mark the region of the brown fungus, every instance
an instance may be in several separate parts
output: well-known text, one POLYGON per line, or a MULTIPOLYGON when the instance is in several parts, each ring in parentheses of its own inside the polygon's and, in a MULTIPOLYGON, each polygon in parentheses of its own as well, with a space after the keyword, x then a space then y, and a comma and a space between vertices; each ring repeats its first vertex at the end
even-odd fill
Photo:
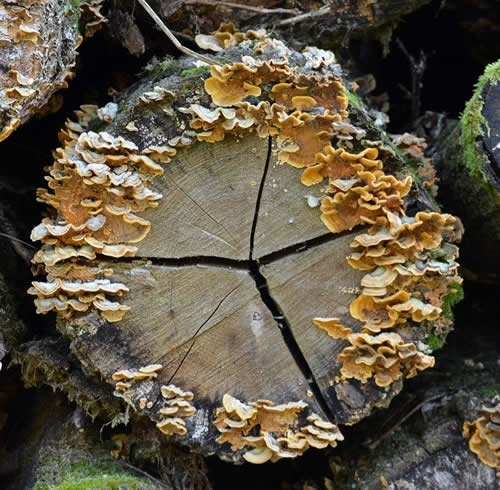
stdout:
MULTIPOLYGON (((148 147, 142 153, 132 141, 103 132, 85 131, 91 118, 106 116, 94 106, 85 106, 76 114, 79 118, 77 123, 68 122, 61 136, 62 146, 55 151, 55 159, 47 178, 49 189, 40 189, 37 194, 38 200, 53 208, 53 212, 32 230, 31 238, 42 242, 44 246, 33 258, 34 263, 44 265, 45 271, 52 280, 46 283, 34 282, 28 293, 36 295, 37 311, 44 313, 52 309, 63 312, 68 315, 93 309, 110 322, 120 321, 130 308, 108 298, 127 291, 124 285, 117 283, 113 286, 109 278, 105 279, 102 272, 95 270, 69 288, 65 275, 69 271, 60 265, 75 258, 91 260, 99 256, 120 257, 134 255, 137 249, 134 244, 142 240, 150 231, 150 222, 135 214, 157 205, 161 195, 149 189, 149 177, 164 173, 159 162, 167 162, 175 153, 175 149, 168 147, 148 147), (88 296, 92 291, 97 296, 91 301, 88 296)), ((111 276, 108 268, 106 277, 111 276)))
POLYGON ((71 78, 81 38, 79 34, 78 19, 80 12, 79 6, 60 0, 40 0, 36 1, 13 2, 9 1, 0 3, 0 64, 4 67, 0 72, 0 141, 6 139, 14 130, 41 110, 57 110, 58 105, 51 106, 49 101, 52 95, 60 89, 67 87, 67 80, 71 78))
POLYGON ((310 447, 323 448, 328 446, 335 447, 338 441, 344 440, 336 424, 325 421, 314 413, 307 417, 308 424, 304 424, 298 415, 308 408, 308 404, 302 401, 276 405, 267 399, 249 403, 244 403, 226 393, 222 399, 223 407, 217 409, 214 424, 221 434, 217 440, 220 444, 228 442, 233 450, 245 450, 243 457, 247 462, 258 464, 270 461, 276 461, 283 458, 293 458, 299 456, 310 447))
POLYGON ((237 45, 246 40, 264 39, 267 33, 263 30, 256 31, 252 30, 244 32, 237 31, 233 23, 221 23, 217 31, 214 32, 210 35, 199 34, 195 36, 195 41, 200 48, 217 52, 237 45))
MULTIPOLYGON (((313 323, 347 344, 340 354, 342 380, 352 378, 388 389, 392 383, 433 365, 433 358, 420 352, 410 338, 412 323, 439 319, 441 305, 452 281, 459 282, 456 271, 456 247, 448 243, 459 238, 458 226, 449 215, 418 213, 413 217, 406 216, 405 202, 412 186, 412 179, 402 172, 396 176, 386 174, 383 159, 372 144, 361 139, 366 132, 348 120, 347 99, 333 55, 314 49, 295 54, 279 41, 251 36, 240 39, 231 32, 221 35, 216 44, 244 42, 246 56, 222 67, 211 66, 210 75, 200 74, 211 103, 205 93, 174 105, 175 95, 158 86, 143 94, 138 105, 165 104, 182 122, 181 134, 172 134, 162 147, 151 146, 140 151, 134 143, 107 133, 90 131, 89 120, 105 113, 88 107, 77 123, 67 123, 49 178, 49 190, 39 192, 39 199, 56 210, 33 233, 45 244, 36 261, 45 263, 51 284, 71 271, 62 266, 69 260, 104 256, 134 256, 135 245, 149 230, 147 222, 138 216, 141 211, 156 206, 161 196, 148 188, 149 178, 162 172, 159 163, 167 163, 178 147, 191 145, 193 141, 218 142, 228 134, 240 136, 251 130, 262 138, 273 137, 278 161, 300 169, 304 185, 323 184, 316 194, 321 196, 321 217, 330 231, 336 233, 364 226, 353 242, 348 264, 365 272, 361 293, 349 310, 360 330, 355 332, 334 318, 316 318, 313 323)), ((217 441, 243 453, 243 458, 254 463, 298 456, 310 447, 334 446, 342 437, 336 426, 308 413, 308 404, 302 401, 276 405, 268 400, 244 403, 226 394, 213 422, 221 434, 217 441)), ((163 433, 186 435, 185 418, 195 414, 190 403, 194 395, 172 386, 162 386, 148 373, 132 370, 133 377, 116 380, 116 393, 141 412, 147 413, 163 433)), ((85 293, 75 298, 62 298, 63 294, 40 298, 45 308, 62 309, 71 302, 72 310, 97 309, 108 302, 109 291, 95 291, 96 299, 85 293)), ((108 271, 98 270, 78 279, 82 282, 112 279, 108 271)), ((108 310, 110 317, 120 309, 115 302, 108 310)))
POLYGON ((492 407, 483 406, 477 419, 463 424, 463 436, 469 439, 469 449, 476 454, 483 463, 489 466, 500 470, 500 402, 496 406, 492 407))
POLYGON ((191 402, 195 396, 192 392, 184 390, 173 384, 159 386, 155 379, 162 368, 162 364, 152 364, 135 369, 124 369, 117 371, 111 375, 111 380, 116 383, 114 395, 122 399, 137 411, 147 412, 151 419, 156 422, 156 427, 164 434, 170 436, 185 436, 187 432, 185 419, 196 414, 196 409, 191 402))

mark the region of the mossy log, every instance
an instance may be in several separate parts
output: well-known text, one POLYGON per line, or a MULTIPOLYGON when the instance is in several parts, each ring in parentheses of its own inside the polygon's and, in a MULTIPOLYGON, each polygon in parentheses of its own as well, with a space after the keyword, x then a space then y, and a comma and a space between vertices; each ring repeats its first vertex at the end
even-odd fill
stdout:
POLYGON ((93 383, 102 383, 125 404, 113 421, 152 420, 151 427, 205 454, 215 453, 228 460, 259 462, 295 457, 310 447, 335 446, 342 437, 337 425, 355 423, 379 406, 386 406, 402 386, 403 380, 434 364, 430 346, 440 345, 452 325, 449 306, 460 295, 456 259, 460 227, 455 217, 440 214, 401 153, 375 125, 355 95, 348 92, 332 53, 312 48, 299 53, 263 35, 233 33, 235 47, 218 51, 212 67, 200 66, 193 59, 168 60, 153 67, 146 78, 104 108, 82 107, 76 122, 68 122, 60 135, 61 144, 49 176, 49 190, 39 190, 39 199, 53 208, 31 236, 44 244, 33 260, 45 269, 47 279, 32 283, 39 313, 56 310, 58 330, 70 340, 71 351, 93 383))
POLYGON ((500 272, 500 256, 498 252, 500 245, 500 68, 500 61, 488 66, 478 82, 473 95, 467 104, 458 124, 443 140, 437 150, 435 160, 440 179, 440 197, 449 209, 461 217, 466 230, 462 247, 462 254, 465 265, 484 279, 488 278, 498 280, 500 272))

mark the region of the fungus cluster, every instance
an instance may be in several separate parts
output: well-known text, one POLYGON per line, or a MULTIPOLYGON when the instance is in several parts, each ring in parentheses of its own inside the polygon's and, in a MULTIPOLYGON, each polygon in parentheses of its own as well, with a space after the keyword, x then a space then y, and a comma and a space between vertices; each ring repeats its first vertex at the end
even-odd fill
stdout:
POLYGON ((341 371, 343 378, 354 378, 365 383, 372 375, 377 386, 386 387, 401 377, 413 377, 418 371, 434 366, 434 358, 417 350, 415 341, 407 327, 414 323, 433 324, 440 322, 441 333, 445 333, 450 319, 442 318, 442 307, 444 299, 460 281, 457 272, 458 265, 455 260, 458 254, 458 248, 450 242, 460 238, 461 229, 459 221, 454 216, 432 212, 419 212, 413 217, 406 216, 402 203, 400 209, 380 206, 376 214, 362 220, 371 225, 366 232, 356 236, 351 245, 355 252, 347 257, 348 263, 353 267, 367 272, 361 280, 361 293, 350 305, 350 315, 363 323, 358 333, 344 327, 340 328, 336 318, 317 318, 313 320, 316 325, 327 331, 330 336, 347 340, 351 345, 345 348, 338 357, 343 364, 341 371))
MULTIPOLYGON (((366 272, 361 281, 361 295, 350 304, 351 316, 363 323, 359 331, 330 329, 328 334, 351 343, 340 355, 343 376, 365 382, 373 376, 377 385, 384 387, 403 376, 409 377, 434 364, 433 358, 419 351, 408 327, 413 323, 440 322, 440 333, 445 334, 452 321, 442 317, 442 302, 461 281, 457 273, 458 248, 451 243, 461 239, 461 224, 456 217, 436 212, 420 212, 408 217, 404 200, 412 190, 413 180, 410 175, 399 177, 386 174, 382 160, 378 159, 378 149, 363 140, 366 131, 355 126, 349 119, 347 95, 341 81, 339 68, 332 53, 312 48, 294 54, 278 40, 253 36, 239 38, 240 45, 253 50, 254 56, 244 55, 241 62, 211 67, 211 76, 205 80, 205 90, 213 99, 210 108, 195 103, 181 110, 191 115, 191 128, 196 130, 198 140, 212 142, 222 140, 226 134, 255 130, 260 137, 274 136, 277 142, 279 161, 302 169, 301 181, 305 186, 322 185, 321 219, 331 233, 347 231, 361 225, 369 227, 352 241, 353 252, 346 258, 352 267, 366 272)), ((407 136, 395 141, 408 152, 415 150, 420 157, 424 141, 407 136)), ((223 47, 227 34, 215 33, 211 42, 223 47)), ((318 319, 315 324, 338 323, 337 319, 318 319)))
MULTIPOLYGON (((254 35, 241 38, 240 44, 252 50, 254 56, 246 55, 239 61, 221 66, 211 66, 210 77, 205 80, 205 91, 210 95, 213 104, 210 108, 196 103, 180 109, 191 116, 190 127, 195 130, 199 141, 214 142, 222 140, 226 134, 241 134, 248 130, 255 130, 260 137, 276 136, 279 150, 278 159, 301 169, 315 164, 315 157, 334 136, 336 125, 340 125, 338 132, 349 133, 350 125, 341 123, 346 116, 347 99, 339 76, 340 70, 331 52, 310 48, 300 54, 294 53, 301 58, 295 62, 302 65, 299 70, 288 60, 293 54, 281 41, 254 35)), ((219 33, 214 33, 213 42, 217 45, 219 33)))
POLYGON ((151 419, 156 421, 156 426, 163 434, 183 436, 187 434, 185 418, 193 416, 197 411, 191 403, 194 397, 192 392, 183 390, 172 384, 158 387, 158 383, 153 382, 162 368, 162 364, 153 364, 136 369, 130 369, 120 370, 112 374, 111 378, 115 383, 115 390, 114 395, 124 400, 137 411, 147 411, 151 419))
MULTIPOLYGON (((313 323, 347 344, 337 358, 342 362, 340 382, 353 378, 363 383, 371 380, 382 389, 403 377, 410 377, 434 364, 434 358, 418 349, 426 337, 416 337, 414 324, 447 330, 449 320, 443 317, 443 302, 460 282, 457 272, 457 247, 451 243, 461 238, 460 222, 451 215, 421 211, 408 216, 405 203, 414 189, 411 175, 387 175, 377 147, 365 139, 366 132, 351 121, 340 69, 332 53, 309 47, 300 54, 260 32, 240 35, 229 26, 199 41, 208 48, 233 46, 239 60, 220 66, 211 66, 202 91, 178 95, 166 88, 156 84, 132 102, 124 130, 143 137, 140 117, 150 116, 148 109, 154 104, 170 125, 159 138, 144 138, 157 143, 141 149, 133 141, 105 132, 91 132, 89 125, 96 118, 108 123, 116 116, 115 105, 100 110, 88 105, 78 113, 78 122, 68 121, 60 136, 61 144, 47 178, 49 190, 39 190, 38 199, 52 207, 52 213, 33 230, 32 239, 44 242, 32 261, 43 266, 48 280, 32 283, 38 312, 56 310, 68 318, 80 312, 97 311, 108 321, 120 321, 128 308, 115 299, 127 292, 127 285, 110 281, 113 271, 104 261, 92 263, 96 258, 117 258, 136 255, 137 244, 148 234, 151 224, 137 214, 158 204, 161 195, 150 188, 150 180, 163 172, 160 163, 168 163, 176 152, 175 147, 188 146, 195 140, 212 143, 223 140, 227 134, 242 136, 252 131, 262 138, 273 137, 278 162, 298 168, 303 186, 314 187, 320 197, 320 218, 330 232, 338 233, 364 226, 352 241, 349 266, 364 271, 357 298, 349 305, 353 329, 345 326, 336 318, 314 318, 313 323)), ((276 405, 267 399, 244 403, 226 393, 213 423, 221 434, 216 441, 230 444, 233 451, 242 451, 244 460, 255 463, 295 457, 309 448, 334 447, 343 437, 336 425, 309 413, 308 404, 302 401, 276 405)), ((159 431, 171 435, 187 435, 185 419, 194 415, 193 393, 155 382, 160 365, 152 365, 137 369, 116 371, 111 377, 116 383, 115 395, 156 422, 159 431)))
POLYGON ((199 34, 194 38, 200 48, 217 52, 223 51, 223 50, 237 45, 246 40, 257 39, 262 39, 266 37, 266 33, 265 30, 259 30, 257 31, 251 30, 244 32, 237 31, 233 23, 222 23, 218 29, 210 35, 199 34))
POLYGON ((249 403, 243 403, 230 395, 225 393, 222 401, 224 406, 217 409, 214 423, 221 434, 216 442, 222 443, 230 443, 233 451, 244 450, 243 458, 248 462, 257 464, 269 461, 276 461, 282 458, 295 458, 311 447, 316 448, 336 447, 338 441, 342 441, 343 437, 337 426, 330 422, 323 420, 316 413, 302 418, 301 413, 309 405, 303 401, 293 402, 277 405, 268 400, 259 400, 249 403))
POLYGON ((4 67, 0 72, 0 141, 6 139, 16 128, 44 106, 52 94, 59 89, 67 86, 66 79, 71 77, 76 55, 76 49, 80 41, 78 31, 77 12, 64 1, 41 0, 34 2, 0 2, 0 61, 4 67))
POLYGON ((392 143, 394 145, 405 155, 410 159, 417 164, 417 175, 421 180, 424 187, 430 192, 432 196, 436 197, 438 190, 436 171, 432 160, 433 159, 425 156, 424 151, 427 147, 427 144, 425 138, 416 136, 410 133, 405 133, 398 135, 391 135, 392 143))
POLYGON ((373 377, 376 384, 381 387, 388 387, 395 381, 403 377, 409 378, 430 367, 434 366, 434 358, 419 351, 413 342, 405 342, 401 336, 394 332, 386 332, 378 334, 360 333, 353 333, 351 329, 345 327, 335 318, 314 318, 313 323, 324 330, 333 338, 338 338, 348 341, 350 345, 339 354, 338 359, 343 363, 340 371, 343 378, 355 378, 363 383, 373 377))
POLYGON ((483 463, 489 466, 500 470, 500 402, 497 405, 491 408, 484 406, 480 411, 480 415, 476 420, 469 422, 465 422, 463 426, 463 437, 470 438, 469 443, 470 450, 475 453, 483 463))
POLYGON ((70 318, 77 312, 97 311, 109 322, 119 321, 129 308, 115 300, 129 290, 124 284, 111 282, 109 278, 113 271, 108 267, 93 266, 91 262, 99 256, 115 258, 134 255, 137 250, 136 243, 142 240, 150 230, 150 223, 136 214, 148 208, 155 207, 162 196, 150 188, 149 179, 163 173, 163 168, 156 162, 166 163, 175 152, 175 148, 152 146, 140 151, 136 144, 121 137, 116 137, 106 132, 95 132, 88 130, 88 124, 92 119, 113 117, 113 110, 100 111, 94 106, 85 106, 77 113, 78 122, 68 121, 59 136, 62 146, 55 151, 53 164, 47 177, 48 189, 39 189, 37 199, 53 208, 51 214, 32 230, 31 239, 42 241, 43 245, 33 258, 33 263, 42 265, 47 277, 45 282, 35 281, 29 290, 30 294, 36 295, 37 312, 42 313, 55 310, 70 318))

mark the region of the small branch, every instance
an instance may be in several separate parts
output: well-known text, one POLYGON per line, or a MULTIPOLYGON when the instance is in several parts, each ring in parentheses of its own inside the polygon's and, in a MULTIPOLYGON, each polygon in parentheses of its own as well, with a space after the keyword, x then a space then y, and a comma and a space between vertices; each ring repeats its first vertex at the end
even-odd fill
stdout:
MULTIPOLYGON (((268 8, 256 6, 241 4, 230 2, 222 1, 218 1, 216 5, 219 6, 219 5, 237 9, 252 11, 262 15, 267 14, 275 14, 296 15, 300 12, 296 9, 276 8, 268 8)), ((213 0, 186 0, 183 5, 197 4, 214 6, 213 0)))
POLYGON ((221 66, 222 64, 215 60, 207 56, 198 53, 182 45, 175 36, 156 13, 147 2, 146 0, 138 0, 141 5, 144 9, 151 17, 157 25, 162 31, 169 39, 176 48, 183 53, 210 65, 217 65, 221 66))
POLYGON ((0 237, 7 239, 14 250, 27 264, 30 264, 33 253, 32 251, 36 250, 36 247, 29 243, 21 239, 16 236, 16 231, 4 215, 2 211, 0 211, 0 231, 0 237))
POLYGON ((310 19, 328 14, 331 10, 331 6, 324 6, 314 11, 305 13, 291 18, 282 20, 274 24, 274 25, 279 27, 289 25, 293 25, 310 19))
POLYGON ((420 402, 396 423, 374 440, 368 440, 362 443, 362 445, 370 449, 374 449, 386 438, 396 430, 409 418, 418 410, 427 403, 444 397, 447 393, 441 393, 436 395, 429 397, 420 402))
POLYGON ((399 47, 410 63, 411 83, 411 90, 405 89, 405 90, 411 101, 411 119, 413 123, 421 113, 421 100, 422 80, 426 67, 426 55, 421 50, 420 55, 418 60, 407 51, 401 40, 397 37, 396 41, 399 47))
POLYGON ((118 463, 122 466, 141 475, 145 477, 157 485, 162 489, 167 490, 171 490, 174 488, 171 484, 167 485, 163 482, 154 477, 145 471, 123 460, 118 460, 118 463))

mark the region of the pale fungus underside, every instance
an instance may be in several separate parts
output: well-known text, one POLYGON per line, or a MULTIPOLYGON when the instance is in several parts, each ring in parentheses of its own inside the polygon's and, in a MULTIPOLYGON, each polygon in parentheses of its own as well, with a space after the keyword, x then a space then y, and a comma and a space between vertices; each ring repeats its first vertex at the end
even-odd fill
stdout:
POLYGON ((227 64, 211 67, 210 71, 184 78, 178 74, 197 65, 183 58, 168 73, 133 88, 119 102, 102 108, 84 107, 60 134, 61 144, 47 178, 49 190, 41 190, 38 198, 53 209, 32 234, 44 244, 33 260, 46 272, 46 281, 35 281, 31 290, 39 312, 57 311, 59 329, 71 339, 71 349, 89 372, 108 380, 129 408, 154 420, 159 430, 204 453, 216 453, 225 459, 259 462, 297 456, 310 447, 335 446, 342 437, 336 424, 356 423, 376 406, 384 406, 401 388, 402 380, 434 364, 424 344, 430 334, 445 336, 452 321, 442 315, 442 303, 460 283, 455 260, 461 230, 456 218, 419 205, 420 189, 393 153, 390 175, 379 155, 391 156, 382 142, 374 143, 376 132, 362 113, 367 129, 360 128, 350 117, 341 71, 332 53, 310 47, 299 54, 261 32, 239 33, 224 25, 222 33, 201 39, 205 47, 215 46, 227 64), (407 217, 405 203, 410 199, 421 211, 407 217))

